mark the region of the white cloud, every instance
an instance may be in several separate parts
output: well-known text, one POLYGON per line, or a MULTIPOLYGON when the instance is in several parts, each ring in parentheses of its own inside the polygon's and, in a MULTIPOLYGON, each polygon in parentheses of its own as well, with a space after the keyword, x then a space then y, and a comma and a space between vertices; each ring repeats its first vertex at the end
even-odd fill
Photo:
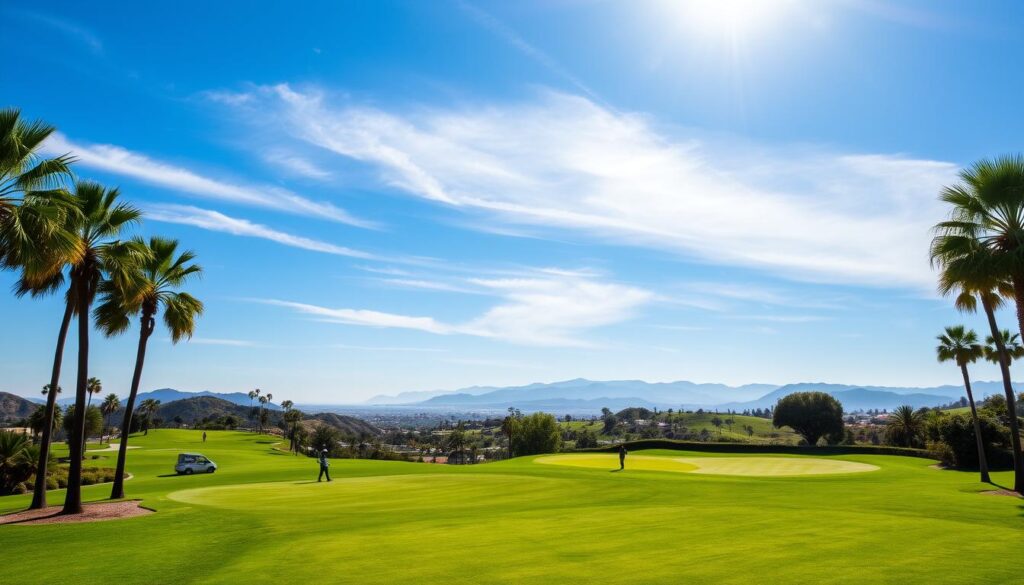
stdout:
POLYGON ((331 173, 319 167, 310 161, 302 157, 278 149, 274 149, 266 152, 263 156, 266 161, 282 168, 294 175, 315 179, 325 179, 330 177, 331 173))
POLYGON ((285 307, 328 321, 351 325, 416 330, 441 335, 457 334, 496 339, 524 345, 582 347, 594 346, 593 342, 581 337, 584 332, 627 320, 637 309, 655 299, 655 295, 643 289, 581 277, 551 276, 543 278, 473 279, 473 283, 489 290, 501 299, 500 303, 474 318, 460 323, 448 323, 426 316, 412 316, 350 308, 332 308, 281 300, 268 300, 263 302, 285 307))
POLYGON ((950 163, 890 155, 839 154, 781 148, 752 148, 733 140, 707 141, 683 132, 662 132, 648 117, 611 111, 583 97, 548 92, 528 103, 398 112, 331 102, 331 97, 317 90, 301 91, 282 85, 258 90, 266 118, 278 114, 280 127, 319 147, 375 168, 385 183, 410 194, 465 210, 477 210, 477 220, 487 225, 518 224, 568 229, 605 241, 646 246, 713 263, 756 267, 799 280, 929 288, 934 280, 927 261, 928 228, 944 215, 935 195, 941 186, 953 179, 957 167, 950 163))
POLYGON ((348 212, 329 203, 310 200, 281 187, 240 185, 203 176, 187 169, 171 165, 125 149, 118 146, 101 144, 87 145, 71 142, 61 133, 55 133, 44 143, 44 151, 53 154, 72 153, 81 165, 124 176, 200 197, 266 208, 301 215, 316 217, 360 227, 374 227, 374 223, 351 216, 348 212))
POLYGON ((155 221, 187 225, 203 229, 235 235, 259 238, 298 248, 341 256, 368 259, 375 259, 374 255, 369 253, 275 230, 266 226, 241 219, 228 216, 219 212, 190 206, 172 205, 151 205, 146 207, 146 219, 155 221))

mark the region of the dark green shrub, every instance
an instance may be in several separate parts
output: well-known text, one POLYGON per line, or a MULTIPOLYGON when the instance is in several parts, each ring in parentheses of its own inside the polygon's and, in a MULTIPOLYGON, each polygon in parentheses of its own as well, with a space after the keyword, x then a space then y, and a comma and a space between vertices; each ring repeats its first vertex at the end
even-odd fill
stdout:
MULTIPOLYGON (((979 464, 973 423, 969 415, 957 414, 939 418, 934 424, 940 440, 948 446, 952 452, 954 466, 961 468, 977 468, 979 464)), ((978 414, 987 459, 990 468, 999 468, 1012 467, 1012 460, 1008 448, 1010 441, 1009 430, 994 417, 980 410, 978 414)))

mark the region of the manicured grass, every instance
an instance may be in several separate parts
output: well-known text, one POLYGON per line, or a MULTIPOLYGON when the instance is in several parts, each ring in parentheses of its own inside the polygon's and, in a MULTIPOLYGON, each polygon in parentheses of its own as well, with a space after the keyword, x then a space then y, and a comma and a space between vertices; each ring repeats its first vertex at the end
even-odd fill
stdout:
MULTIPOLYGON (((879 467, 876 471, 833 475, 762 477, 670 472, 657 469, 661 459, 702 467, 725 457, 730 465, 760 466, 772 456, 650 450, 630 454, 625 472, 610 473, 608 467, 538 464, 535 457, 462 467, 414 463, 341 460, 332 462, 333 483, 316 483, 316 461, 273 450, 273 438, 233 432, 212 432, 204 445, 199 432, 159 430, 133 439, 128 468, 136 477, 125 485, 129 495, 158 511, 143 517, 92 524, 0 527, 0 582, 7 583, 281 583, 482 583, 930 583, 1011 583, 1024 581, 1020 563, 1005 563, 1018 557, 1024 523, 1024 500, 984 494, 975 474, 934 469, 930 460, 880 455, 815 456, 822 460, 859 462, 879 467), (199 451, 216 461, 221 469, 213 475, 173 476, 172 467, 179 451, 199 451), (642 461, 656 469, 631 468, 642 461)), ((24 507, 28 496, 0 497, 0 512, 24 507)), ((103 499, 110 486, 85 487, 87 500, 103 499)), ((778 456, 779 463, 806 460, 806 456, 778 456)), ((1011 474, 999 471, 996 482, 1007 486, 1011 474)))

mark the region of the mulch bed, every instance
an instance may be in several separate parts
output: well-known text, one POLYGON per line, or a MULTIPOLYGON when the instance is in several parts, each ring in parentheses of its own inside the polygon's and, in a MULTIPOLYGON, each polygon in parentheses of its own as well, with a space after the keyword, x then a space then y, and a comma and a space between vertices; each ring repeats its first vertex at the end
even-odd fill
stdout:
POLYGON ((139 506, 139 500, 129 500, 125 501, 91 503, 83 505, 83 513, 74 515, 61 515, 62 506, 51 506, 44 509, 28 510, 4 515, 0 515, 0 525, 9 524, 34 525, 39 524, 55 524, 102 521, 133 517, 150 514, 155 511, 139 506))

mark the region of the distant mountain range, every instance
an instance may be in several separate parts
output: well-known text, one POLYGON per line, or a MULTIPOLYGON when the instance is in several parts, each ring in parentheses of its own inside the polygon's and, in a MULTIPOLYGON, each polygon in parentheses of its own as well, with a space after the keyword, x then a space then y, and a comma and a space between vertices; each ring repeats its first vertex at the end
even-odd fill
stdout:
MULTIPOLYGON (((835 396, 847 411, 873 409, 892 409, 905 404, 916 407, 935 406, 950 402, 963 396, 963 387, 951 385, 921 388, 865 386, 819 383, 800 383, 781 386, 768 384, 751 384, 735 387, 719 384, 701 384, 684 381, 664 383, 650 383, 638 380, 600 381, 575 379, 552 383, 540 383, 511 387, 474 387, 453 391, 406 392, 395 396, 377 396, 367 401, 367 405, 401 405, 407 407, 442 408, 476 410, 497 410, 513 407, 528 411, 545 410, 560 412, 576 412, 599 411, 603 406, 615 410, 631 406, 669 408, 710 408, 739 410, 771 407, 782 397, 794 392, 821 391, 835 396)), ((974 389, 978 398, 1002 392, 1002 382, 974 382, 974 389)))
MULTIPOLYGON (((155 399, 165 403, 196 397, 214 397, 242 406, 257 406, 258 402, 249 398, 247 393, 238 392, 230 393, 220 393, 207 391, 193 392, 182 391, 170 388, 164 388, 155 390, 138 393, 136 405, 147 399, 155 399)), ((72 391, 70 396, 64 396, 68 393, 66 388, 56 402, 62 406, 74 405, 75 399, 72 391)), ((25 399, 38 404, 45 403, 45 397, 26 397, 25 399)), ((107 393, 105 392, 93 397, 93 403, 100 402, 107 393)), ((281 410, 278 405, 270 403, 264 407, 273 410, 281 410)), ((126 404, 127 396, 122 396, 121 404, 126 404)))

